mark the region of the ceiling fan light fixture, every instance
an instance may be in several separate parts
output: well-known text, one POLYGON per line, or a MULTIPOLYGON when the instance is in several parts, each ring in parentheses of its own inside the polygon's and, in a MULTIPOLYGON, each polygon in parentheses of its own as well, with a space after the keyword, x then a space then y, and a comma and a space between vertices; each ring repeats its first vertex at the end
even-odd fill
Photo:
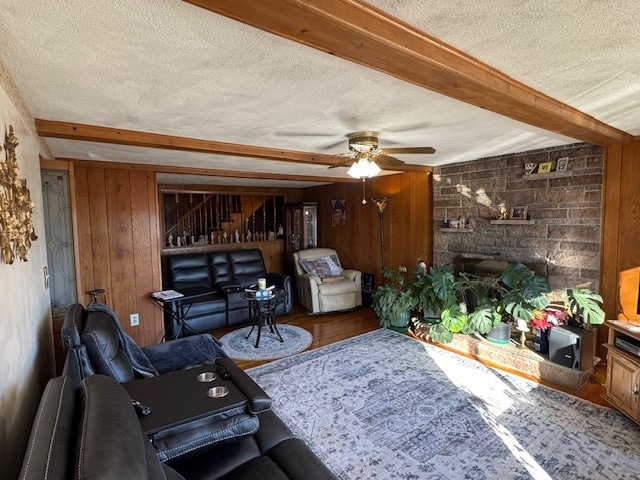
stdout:
POLYGON ((371 178, 378 175, 382 171, 375 162, 369 159, 367 155, 361 155, 353 164, 347 172, 347 174, 354 178, 360 179, 365 178, 371 178))
POLYGON ((372 160, 370 160, 369 163, 369 168, 368 177, 371 178, 377 176, 381 171, 380 167, 372 160))

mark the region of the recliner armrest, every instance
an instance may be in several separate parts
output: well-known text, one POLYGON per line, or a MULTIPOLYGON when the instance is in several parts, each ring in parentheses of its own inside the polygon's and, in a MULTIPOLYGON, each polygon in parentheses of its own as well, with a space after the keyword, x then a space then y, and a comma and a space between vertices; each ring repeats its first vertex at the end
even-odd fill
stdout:
POLYGON ((288 275, 275 272, 270 272, 266 274, 266 279, 268 284, 274 285, 279 288, 285 288, 287 280, 290 279, 288 275))
POLYGON ((222 281, 220 282, 216 282, 214 286, 219 291, 225 293, 229 293, 238 292, 243 290, 241 286, 238 282, 232 281, 222 281))
POLYGON ((270 409, 272 400, 260 386, 255 383, 234 361, 229 358, 220 358, 216 360, 216 364, 223 366, 230 374, 233 382, 242 392, 247 398, 249 402, 249 408, 252 413, 258 413, 266 411, 270 409))
POLYGON ((149 360, 160 374, 206 363, 213 363, 218 358, 227 356, 217 339, 209 334, 202 334, 193 336, 185 337, 141 348, 149 360))
POLYGON ((352 269, 344 269, 341 274, 343 276, 347 278, 352 281, 357 281, 361 276, 361 271, 352 269))
POLYGON ((288 275, 275 272, 268 272, 266 276, 267 283, 282 289, 285 293, 284 302, 280 308, 284 308, 281 312, 279 309, 279 314, 289 314, 293 309, 293 289, 291 277, 288 275))
POLYGON ((319 277, 314 275, 308 274, 301 274, 297 276, 299 280, 306 280, 313 283, 318 284, 318 285, 322 283, 322 279, 319 277))

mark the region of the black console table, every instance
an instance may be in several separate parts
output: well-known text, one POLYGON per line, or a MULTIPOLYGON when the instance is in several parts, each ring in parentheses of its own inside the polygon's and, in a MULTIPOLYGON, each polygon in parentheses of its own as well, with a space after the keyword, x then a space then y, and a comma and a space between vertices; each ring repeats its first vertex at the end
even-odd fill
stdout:
POLYGON ((173 339, 177 339, 186 332, 192 335, 196 334, 185 321, 186 316, 195 300, 200 297, 213 294, 215 291, 203 286, 193 286, 174 290, 182 295, 180 297, 165 299, 158 296, 158 292, 152 292, 150 295, 153 301, 169 314, 179 327, 173 339))
POLYGON ((151 438, 157 433, 193 423, 210 416, 214 422, 216 415, 236 410, 241 411, 245 410, 248 404, 248 399, 232 381, 223 379, 218 375, 216 364, 208 364, 192 368, 171 372, 154 377, 136 380, 123 384, 131 398, 150 408, 150 413, 146 415, 139 415, 141 427, 144 433, 151 438), (207 392, 216 387, 224 387, 229 391, 226 395, 212 398, 207 392), (199 375, 208 373, 216 377, 208 381, 199 380, 199 375))

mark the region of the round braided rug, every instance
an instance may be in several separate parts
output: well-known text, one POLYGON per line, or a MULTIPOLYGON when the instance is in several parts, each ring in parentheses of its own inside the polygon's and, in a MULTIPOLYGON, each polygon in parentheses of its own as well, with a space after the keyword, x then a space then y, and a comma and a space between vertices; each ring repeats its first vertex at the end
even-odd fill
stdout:
POLYGON ((311 344, 313 339, 312 334, 300 327, 280 323, 277 328, 285 342, 280 342, 276 334, 271 332, 269 327, 263 327, 258 348, 254 347, 257 336, 257 327, 253 329, 250 337, 246 338, 252 327, 248 326, 224 335, 220 340, 224 350, 230 358, 237 360, 270 360, 289 356, 303 351, 311 344))

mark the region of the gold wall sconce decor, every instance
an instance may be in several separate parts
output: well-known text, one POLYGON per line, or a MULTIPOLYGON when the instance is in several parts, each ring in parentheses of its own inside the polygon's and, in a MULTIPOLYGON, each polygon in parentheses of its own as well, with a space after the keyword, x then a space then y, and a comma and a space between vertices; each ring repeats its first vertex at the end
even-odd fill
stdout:
POLYGON ((18 142, 13 130, 13 126, 9 125, 9 130, 5 137, 5 160, 0 162, 0 258, 6 264, 12 264, 16 258, 26 262, 28 253, 33 241, 37 239, 33 225, 32 216, 34 205, 30 197, 30 193, 27 187, 27 180, 19 178, 16 151, 18 142))

